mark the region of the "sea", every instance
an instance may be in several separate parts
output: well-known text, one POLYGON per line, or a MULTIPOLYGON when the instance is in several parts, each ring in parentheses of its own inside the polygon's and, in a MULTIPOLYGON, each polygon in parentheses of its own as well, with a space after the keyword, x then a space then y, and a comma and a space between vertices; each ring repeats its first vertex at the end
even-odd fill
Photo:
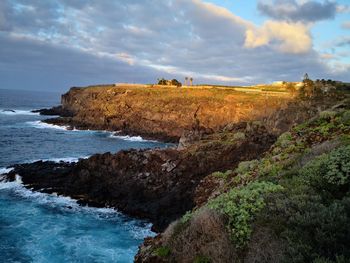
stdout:
POLYGON ((49 117, 30 112, 31 110, 55 106, 60 104, 60 94, 48 92, 10 90, 0 89, 0 262, 38 262, 42 263, 69 262, 132 262, 139 246, 145 237, 155 235, 151 230, 151 223, 131 218, 113 209, 79 206, 76 201, 68 197, 46 194, 33 191, 24 187, 20 179, 14 182, 7 182, 1 175, 10 170, 9 166, 16 164, 43 160, 76 162, 80 158, 87 158, 96 153, 110 152, 114 153, 124 149, 159 148, 168 147, 165 143, 144 140, 140 137, 118 136, 106 131, 91 131, 69 130, 64 127, 46 124, 41 121, 49 117))

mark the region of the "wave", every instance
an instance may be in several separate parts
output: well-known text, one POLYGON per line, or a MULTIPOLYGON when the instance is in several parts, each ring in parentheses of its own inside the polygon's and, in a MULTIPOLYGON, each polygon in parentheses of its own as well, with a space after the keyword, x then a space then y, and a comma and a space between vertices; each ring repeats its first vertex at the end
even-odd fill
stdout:
MULTIPOLYGON (((56 193, 49 194, 31 190, 25 187, 20 176, 16 174, 16 180, 11 182, 4 180, 4 178, 0 176, 0 191, 9 191, 16 196, 47 207, 55 208, 68 213, 81 213, 93 215, 97 219, 118 221, 118 225, 124 225, 124 228, 130 232, 133 237, 141 240, 148 236, 153 236, 156 234, 151 231, 152 224, 135 219, 130 218, 112 208, 98 208, 86 206, 80 206, 76 200, 66 196, 59 195, 56 193)), ((0 172, 12 170, 5 168, 0 168, 0 172)))
MULTIPOLYGON (((35 128, 42 129, 50 129, 65 130, 69 130, 69 126, 62 126, 51 124, 46 123, 39 120, 40 121, 33 121, 25 122, 35 128)), ((72 131, 76 131, 75 129, 72 131)))
POLYGON ((31 163, 38 161, 50 161, 58 163, 61 162, 66 162, 73 163, 77 162, 81 159, 87 159, 91 156, 89 154, 88 156, 74 157, 55 158, 48 158, 35 160, 28 162, 31 163))
POLYGON ((25 122, 31 126, 40 129, 53 129, 69 131, 76 131, 89 132, 104 133, 108 133, 110 138, 114 138, 133 142, 158 142, 154 140, 148 140, 144 139, 140 136, 119 135, 117 135, 113 132, 109 131, 97 130, 89 130, 91 129, 86 130, 72 129, 71 130, 69 126, 62 126, 53 124, 49 124, 41 121, 37 121, 33 121, 25 122))
POLYGON ((0 109, 0 114, 7 115, 41 115, 38 113, 34 113, 30 111, 32 110, 25 110, 9 109, 0 109))
POLYGON ((12 170, 14 169, 12 168, 0 168, 0 175, 2 175, 8 173, 12 170))
POLYGON ((108 137, 113 138, 119 139, 123 140, 137 142, 158 142, 154 140, 148 140, 144 139, 140 136, 130 136, 126 135, 124 136, 112 134, 108 137))

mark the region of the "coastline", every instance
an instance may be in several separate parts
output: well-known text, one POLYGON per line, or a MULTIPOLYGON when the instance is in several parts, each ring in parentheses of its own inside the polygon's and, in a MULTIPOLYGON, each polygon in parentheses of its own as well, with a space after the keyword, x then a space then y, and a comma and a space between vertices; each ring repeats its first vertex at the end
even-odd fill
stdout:
MULTIPOLYGON (((12 170, 5 175, 8 181, 16 181, 19 175, 24 186, 40 192, 51 193, 67 196, 77 200, 78 204, 112 208, 134 218, 147 220, 153 224, 152 230, 158 233, 158 237, 146 239, 135 259, 139 262, 152 262, 159 256, 153 254, 155 248, 170 244, 163 236, 169 228, 190 211, 195 211, 206 205, 208 201, 226 193, 230 187, 235 187, 235 178, 225 181, 227 176, 232 175, 239 165, 259 160, 266 154, 283 146, 276 147, 277 139, 280 135, 298 125, 318 116, 324 110, 345 107, 338 97, 326 97, 313 100, 292 100, 287 103, 276 104, 274 109, 257 117, 256 113, 235 122, 224 123, 215 129, 205 126, 194 114, 193 123, 188 129, 182 128, 178 147, 161 149, 123 150, 116 153, 95 154, 86 159, 81 159, 74 163, 45 161, 14 165, 12 170)), ((61 117, 44 121, 50 125, 56 125, 61 129, 102 129, 113 134, 112 130, 116 127, 107 122, 105 117, 94 118, 86 115, 92 111, 71 112, 72 117, 61 117)), ((138 129, 124 136, 139 135, 138 129)), ((160 138, 157 127, 151 135, 160 138)), ((133 117, 126 120, 138 120, 132 112, 127 112, 133 117)), ((277 156, 271 163, 278 162, 281 156, 277 156)), ((162 137, 169 138, 174 134, 171 130, 170 135, 162 137)), ((125 131, 131 128, 127 123, 125 131)), ((215 218, 222 223, 222 219, 215 218)))

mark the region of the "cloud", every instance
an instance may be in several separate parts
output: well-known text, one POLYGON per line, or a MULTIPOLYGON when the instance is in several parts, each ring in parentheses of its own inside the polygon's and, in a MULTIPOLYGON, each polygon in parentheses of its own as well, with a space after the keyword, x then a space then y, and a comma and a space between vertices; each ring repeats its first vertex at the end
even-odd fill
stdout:
POLYGON ((277 22, 275 21, 267 21, 261 28, 251 29, 247 29, 246 36, 245 47, 249 48, 253 48, 266 45, 273 41, 277 43, 277 48, 281 51, 287 53, 304 53, 308 52, 311 48, 312 44, 312 40, 309 32, 307 27, 300 23, 277 22))
POLYGON ((350 21, 347 21, 342 23, 342 28, 345 29, 350 29, 350 21))
POLYGON ((340 13, 350 13, 350 6, 348 5, 337 5, 337 12, 340 13))
POLYGON ((334 44, 339 47, 350 46, 350 36, 346 36, 342 37, 340 39, 336 40, 334 44))
POLYGON ((285 0, 274 0, 267 3, 260 1, 257 7, 261 14, 268 16, 274 19, 281 20, 291 21, 312 22, 329 19, 333 19, 340 8, 335 2, 327 1, 320 2, 311 0, 307 1, 285 0))
POLYGON ((151 83, 160 77, 184 79, 185 76, 192 76, 196 82, 239 84, 250 84, 280 80, 297 80, 306 72, 317 78, 343 77, 342 73, 333 73, 317 52, 312 49, 312 41, 308 27, 299 22, 283 21, 266 21, 261 27, 236 15, 227 9, 199 0, 173 0, 161 1, 155 0, 133 1, 60 0, 50 1, 33 0, 29 2, 24 0, 0 1, 0 12, 4 19, 0 21, 0 31, 0 86, 18 86, 18 80, 24 80, 29 88, 39 88, 58 87, 108 82, 136 82, 151 83))

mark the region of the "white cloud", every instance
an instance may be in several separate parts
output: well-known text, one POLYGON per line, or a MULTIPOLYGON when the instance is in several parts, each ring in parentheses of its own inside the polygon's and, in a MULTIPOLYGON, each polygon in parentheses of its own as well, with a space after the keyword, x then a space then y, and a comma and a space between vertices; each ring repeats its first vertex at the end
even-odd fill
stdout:
POLYGON ((338 13, 350 13, 350 6, 348 5, 337 5, 337 8, 336 9, 338 13))
POLYGON ((350 29, 350 21, 347 21, 342 23, 342 28, 345 29, 350 29))
POLYGON ((312 40, 308 28, 304 24, 300 23, 294 23, 271 21, 267 21, 261 28, 249 29, 247 30, 246 35, 245 47, 249 48, 253 48, 269 44, 275 40, 277 47, 280 51, 288 53, 295 53, 295 54, 308 52, 312 46, 312 40))

